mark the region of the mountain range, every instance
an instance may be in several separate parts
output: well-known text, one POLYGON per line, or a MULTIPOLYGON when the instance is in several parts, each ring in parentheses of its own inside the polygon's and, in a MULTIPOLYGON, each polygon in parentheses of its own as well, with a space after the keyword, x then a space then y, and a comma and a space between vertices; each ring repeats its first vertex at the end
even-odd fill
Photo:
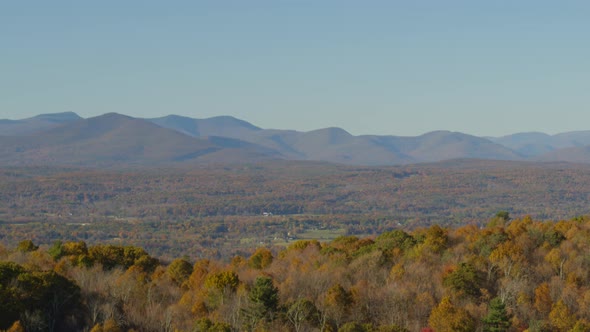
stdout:
POLYGON ((114 113, 85 119, 72 112, 53 114, 44 114, 21 120, 0 120, 0 165, 60 165, 110 167, 119 166, 162 166, 191 164, 256 162, 270 160, 304 160, 359 165, 392 165, 431 162, 455 159, 469 159, 590 163, 590 131, 571 132, 552 135, 537 132, 523 133, 500 137, 479 137, 457 132, 436 131, 413 137, 368 135, 355 136, 340 128, 327 128, 304 132, 292 130, 263 129, 243 120, 228 116, 198 119, 174 115, 150 119, 136 118, 114 113))

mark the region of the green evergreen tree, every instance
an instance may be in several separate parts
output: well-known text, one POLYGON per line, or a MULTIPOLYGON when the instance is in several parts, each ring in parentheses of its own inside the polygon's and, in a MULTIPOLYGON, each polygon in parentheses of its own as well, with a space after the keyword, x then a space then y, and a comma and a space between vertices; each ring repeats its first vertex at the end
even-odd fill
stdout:
POLYGON ((265 314, 275 312, 278 306, 278 289, 274 286, 273 281, 270 277, 258 277, 255 282, 254 286, 249 294, 249 298, 252 303, 259 305, 262 307, 265 314))
POLYGON ((487 315, 483 318, 484 326, 484 332, 503 332, 508 330, 510 326, 510 319, 506 310, 505 306, 502 302, 500 298, 495 298, 490 301, 489 307, 489 311, 487 315))
POLYGON ((270 277, 262 276, 264 277, 257 277, 255 282, 248 296, 250 303, 249 307, 245 311, 245 313, 248 318, 248 324, 250 328, 254 328, 261 320, 272 321, 274 314, 277 311, 279 298, 278 293, 278 288, 274 286, 273 281, 270 277))
POLYGON ((480 296, 480 286, 482 279, 477 270, 471 263, 460 263, 457 269, 444 278, 443 285, 450 288, 461 295, 476 297, 480 296))

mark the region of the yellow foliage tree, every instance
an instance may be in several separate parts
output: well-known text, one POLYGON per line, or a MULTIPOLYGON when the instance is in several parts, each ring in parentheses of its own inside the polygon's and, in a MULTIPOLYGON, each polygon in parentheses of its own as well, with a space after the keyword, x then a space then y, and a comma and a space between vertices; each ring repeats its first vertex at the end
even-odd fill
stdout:
POLYGON ((196 262, 194 266, 191 274, 189 277, 188 282, 189 288, 193 289, 193 290, 201 288, 203 285, 207 275, 210 269, 210 261, 205 259, 196 262))
POLYGON ((576 323, 569 332, 585 332, 590 331, 590 322, 587 321, 582 319, 583 320, 578 320, 576 323))
POLYGON ((520 263, 525 260, 522 248, 521 249, 518 245, 511 241, 507 241, 498 245, 497 248, 492 251, 489 257, 490 262, 501 269, 504 273, 504 276, 507 277, 511 276, 517 269, 520 263))
POLYGON ((446 248, 448 241, 448 231, 440 227, 439 225, 435 224, 427 230, 425 238, 424 245, 434 252, 439 252, 446 248))
POLYGON ((567 331, 571 329, 576 321, 574 317, 569 309, 563 301, 564 300, 560 300, 554 304, 550 313, 549 314, 549 319, 552 325, 555 329, 555 331, 567 331))
POLYGON ((271 264, 273 260, 273 256, 270 250, 266 248, 258 248, 253 255, 249 258, 248 263, 251 268, 258 269, 263 269, 267 267, 271 264))
POLYGON ((475 323, 473 319, 465 309, 459 308, 452 304, 449 297, 444 297, 441 301, 432 311, 428 321, 430 326, 437 332, 467 332, 475 330, 475 323))
POLYGON ((540 284, 535 290, 535 299, 534 306, 537 311, 543 315, 547 315, 550 311, 552 306, 552 298, 551 300, 549 285, 545 283, 540 284))
POLYGON ((564 265, 567 259, 567 255, 558 248, 553 248, 546 256, 545 254, 544 260, 551 265, 556 274, 563 280, 564 278, 564 265))

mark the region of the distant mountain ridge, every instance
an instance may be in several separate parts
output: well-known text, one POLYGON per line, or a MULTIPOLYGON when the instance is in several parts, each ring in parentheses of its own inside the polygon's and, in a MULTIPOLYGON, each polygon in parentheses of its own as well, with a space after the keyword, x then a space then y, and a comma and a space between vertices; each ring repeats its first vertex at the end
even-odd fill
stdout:
POLYGON ((245 142, 236 142, 232 139, 208 139, 192 137, 171 129, 164 128, 145 120, 130 117, 114 113, 109 113, 104 115, 87 119, 73 120, 39 133, 23 136, 0 137, 0 163, 11 165, 64 165, 87 166, 155 166, 207 162, 233 162, 271 159, 276 152, 245 142))
MULTIPOLYGON (((363 165, 385 165, 427 162, 458 158, 473 158, 515 160, 522 160, 521 156, 502 146, 485 139, 469 135, 444 131, 430 133, 416 137, 405 137, 366 135, 355 136, 340 128, 333 127, 303 132, 291 130, 282 130, 262 129, 242 120, 224 117, 223 126, 219 127, 220 117, 201 120, 183 117, 176 117, 174 122, 166 120, 165 127, 181 132, 189 132, 192 136, 202 137, 212 135, 229 137, 246 141, 275 150, 288 159, 322 161, 363 165), (208 128, 206 132, 198 128, 208 128), (217 127, 210 124, 216 123, 217 127)), ((158 124, 163 124, 162 118, 148 120, 158 124)))
POLYGON ((31 118, 19 120, 0 120, 0 136, 26 135, 45 130, 58 126, 65 123, 82 119, 80 116, 73 112, 62 112, 64 113, 46 114, 41 114, 31 118))
POLYGON ((108 166, 156 166, 207 163, 240 163, 279 159, 284 160, 306 160, 358 165, 392 165, 441 161, 456 159, 508 160, 513 161, 557 161, 590 163, 590 131, 571 132, 554 135, 539 133, 519 133, 502 137, 479 137, 451 131, 434 131, 419 136, 353 135, 340 128, 332 127, 304 132, 292 130, 263 129, 243 120, 228 116, 199 119, 176 115, 148 119, 138 118, 112 113, 85 119, 72 112, 53 114, 44 114, 23 120, 0 120, 0 164, 19 165, 49 164, 55 165, 108 166))
POLYGON ((542 155, 560 149, 586 146, 590 145, 590 131, 576 131, 574 132, 569 132, 552 135, 537 132, 525 133, 521 133, 495 138, 488 138, 494 142, 503 145, 527 157, 533 157, 542 155))
POLYGON ((204 136, 218 136, 233 137, 237 138, 241 134, 252 131, 259 131, 261 129, 245 121, 229 116, 221 116, 204 119, 196 119, 175 115, 170 115, 168 116, 159 118, 147 119, 149 121, 163 127, 176 130, 195 137, 204 136))

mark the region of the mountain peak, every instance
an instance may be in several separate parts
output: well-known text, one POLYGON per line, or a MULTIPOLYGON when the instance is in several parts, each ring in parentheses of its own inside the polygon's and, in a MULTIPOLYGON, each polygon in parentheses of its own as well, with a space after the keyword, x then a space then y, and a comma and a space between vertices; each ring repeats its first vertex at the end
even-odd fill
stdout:
POLYGON ((65 122, 74 121, 82 119, 79 115, 73 112, 63 112, 59 113, 55 113, 41 114, 30 119, 33 119, 42 120, 54 122, 60 122, 58 123, 65 122))
POLYGON ((304 135, 309 138, 320 141, 326 142, 330 144, 343 144, 355 137, 344 129, 337 127, 329 127, 325 128, 314 130, 307 132, 304 135))
POLYGON ((217 116, 204 119, 202 120, 204 121, 211 122, 215 123, 219 125, 229 124, 234 125, 238 125, 245 128, 252 130, 260 130, 262 129, 246 121, 236 118, 232 116, 225 115, 223 116, 217 116))
POLYGON ((100 118, 109 119, 115 119, 119 118, 124 119, 122 118, 129 119, 137 119, 126 115, 114 112, 108 112, 110 113, 105 113, 105 114, 90 118, 88 119, 102 119, 100 118))
POLYGON ((62 113, 58 113, 42 114, 29 118, 18 120, 0 120, 0 135, 7 136, 25 136, 51 129, 64 124, 77 121, 82 119, 79 115, 73 112, 64 112, 62 113))
POLYGON ((175 130, 194 137, 219 136, 223 136, 231 138, 240 138, 244 135, 263 130, 255 126, 250 123, 231 116, 219 116, 203 119, 197 119, 183 116, 173 115, 169 115, 164 117, 148 119, 147 120, 162 127, 175 130))

